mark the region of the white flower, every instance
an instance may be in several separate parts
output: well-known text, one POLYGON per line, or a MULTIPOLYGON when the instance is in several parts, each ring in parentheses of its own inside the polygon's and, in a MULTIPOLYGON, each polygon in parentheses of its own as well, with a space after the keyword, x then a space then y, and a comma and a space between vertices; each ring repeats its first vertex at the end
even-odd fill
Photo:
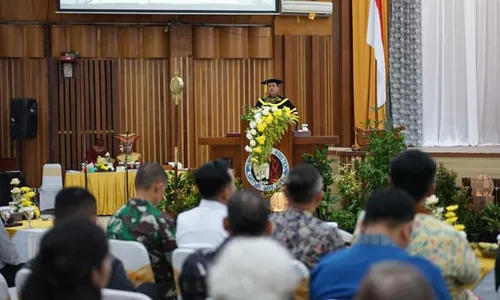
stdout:
POLYGON ((248 140, 253 140, 253 136, 249 133, 248 134, 247 132, 246 137, 248 140))
POLYGON ((269 110, 264 110, 263 109, 262 114, 265 116, 269 115, 269 110))
POLYGON ((11 192, 13 194, 20 194, 21 193, 21 189, 20 189, 16 187, 12 189, 11 192))
POLYGON ((250 128, 252 128, 252 129, 256 127, 256 122, 255 121, 251 121, 249 124, 250 128))
POLYGON ((257 133, 258 132, 254 129, 251 129, 250 132, 252 135, 256 135, 257 133))
POLYGON ((433 205, 438 203, 439 199, 440 198, 437 198, 434 194, 430 196, 426 199, 425 204, 428 205, 433 205))
POLYGON ((272 106, 271 109, 272 112, 274 112, 278 110, 278 107, 276 106, 272 106))
POLYGON ((247 145, 246 147, 245 145, 245 150, 246 152, 251 153, 252 151, 251 147, 247 145))
POLYGON ((252 146, 252 147, 256 145, 256 144, 255 140, 251 140, 250 142, 250 146, 252 146))
POLYGON ((16 186, 20 184, 20 180, 17 178, 13 178, 10 183, 11 185, 15 185, 16 186))
MULTIPOLYGON (((256 120, 257 125, 258 124, 261 124, 262 123, 262 119, 260 119, 256 120)), ((252 128, 253 128, 253 127, 252 126, 252 128)))
POLYGON ((106 152, 105 157, 110 157, 110 153, 108 152, 106 152))
POLYGON ((262 114, 260 113, 256 113, 254 116, 255 119, 261 119, 262 118, 262 114))

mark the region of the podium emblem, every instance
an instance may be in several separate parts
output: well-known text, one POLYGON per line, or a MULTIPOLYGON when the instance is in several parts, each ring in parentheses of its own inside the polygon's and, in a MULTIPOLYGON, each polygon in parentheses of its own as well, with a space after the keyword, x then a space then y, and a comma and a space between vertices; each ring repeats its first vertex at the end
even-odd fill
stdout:
POLYGON ((263 192, 272 192, 278 190, 284 183, 289 172, 290 167, 288 161, 283 153, 277 149, 273 147, 270 158, 268 163, 257 165, 251 161, 250 157, 247 158, 245 165, 245 175, 247 180, 252 187, 263 192))

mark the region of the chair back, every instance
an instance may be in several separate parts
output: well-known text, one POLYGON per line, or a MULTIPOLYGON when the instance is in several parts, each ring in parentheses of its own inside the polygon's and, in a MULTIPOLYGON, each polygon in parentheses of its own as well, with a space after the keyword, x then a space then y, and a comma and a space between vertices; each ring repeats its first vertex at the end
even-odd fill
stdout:
POLYGON ((125 269, 134 271, 139 269, 145 266, 151 264, 148 252, 144 245, 138 242, 134 241, 109 240, 110 252, 113 256, 122 261, 125 269))
POLYGON ((348 232, 338 228, 338 224, 335 222, 325 222, 324 224, 328 226, 333 228, 337 228, 345 244, 346 243, 351 243, 353 238, 353 235, 348 232))
POLYGON ((63 188, 62 167, 60 164, 46 164, 43 166, 42 181, 42 187, 58 187, 63 188))
POLYGON ((178 248, 174 250, 172 257, 174 276, 178 298, 178 300, 182 300, 181 292, 178 281, 180 273, 181 273, 184 262, 188 256, 196 251, 195 249, 191 248, 178 248))
POLYGON ((124 291, 108 289, 103 289, 102 292, 102 299, 105 300, 151 300, 151 298, 141 293, 124 291))
POLYGON ((10 299, 10 297, 8 285, 6 280, 0 273, 0 299, 10 299))
POLYGON ((298 260, 294 260, 293 263, 293 268, 297 275, 297 279, 298 279, 294 295, 294 299, 297 300, 308 300, 309 298, 309 271, 307 267, 300 261, 298 260))
POLYGON ((18 294, 21 292, 24 285, 31 273, 31 270, 27 268, 22 268, 16 273, 15 280, 15 284, 18 294))

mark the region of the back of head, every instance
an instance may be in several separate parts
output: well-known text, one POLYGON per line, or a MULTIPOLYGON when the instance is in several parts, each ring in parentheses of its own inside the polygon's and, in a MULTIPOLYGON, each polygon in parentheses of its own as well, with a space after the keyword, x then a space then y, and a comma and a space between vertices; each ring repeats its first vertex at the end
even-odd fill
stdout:
POLYGON ((390 189, 386 188, 381 188, 374 191, 367 201, 365 208, 364 226, 368 226, 372 224, 383 223, 393 228, 403 224, 409 223, 413 221, 415 214, 415 206, 412 197, 403 190, 395 188, 390 189))
POLYGON ((210 200, 215 200, 223 190, 231 184, 232 178, 229 172, 230 168, 228 162, 220 159, 215 161, 211 161, 206 163, 196 170, 195 175, 195 182, 199 190, 200 194, 203 199, 210 200))
POLYGON ((101 270, 108 253, 108 244, 104 231, 95 224, 86 219, 76 218, 58 224, 44 235, 41 241, 39 252, 32 264, 32 273, 23 287, 21 294, 23 300, 46 299, 90 299, 100 299, 100 288, 96 286, 93 276, 95 270, 101 270))
POLYGON ((146 163, 141 165, 136 174, 135 181, 135 190, 149 191, 155 184, 165 184, 168 179, 167 175, 164 169, 157 163, 146 163))
POLYGON ((299 277, 293 267, 293 259, 287 250, 277 242, 269 238, 263 237, 236 237, 227 244, 218 255, 208 275, 209 296, 214 300, 222 300, 226 299, 237 300, 257 299, 262 300, 278 300, 289 299, 298 281, 299 277))
POLYGON ((301 164, 294 167, 290 172, 285 183, 285 193, 289 201, 302 204, 310 203, 314 200, 316 195, 322 191, 323 185, 323 178, 317 169, 312 164, 301 164))
POLYGON ((435 299, 432 288, 429 283, 420 272, 409 266, 401 263, 393 262, 385 262, 374 266, 368 273, 362 282, 355 300, 398 300, 402 299, 409 300, 420 300, 422 299, 431 300, 435 299))
POLYGON ((390 174, 393 186, 404 190, 412 196, 415 201, 419 201, 426 197, 432 188, 437 169, 435 161, 425 153, 419 150, 408 150, 401 153, 392 160, 390 174))
POLYGON ((227 226, 232 235, 255 236, 263 235, 264 232, 269 223, 269 217, 270 211, 268 201, 259 193, 252 190, 243 190, 233 195, 229 200, 227 205, 228 207, 228 218, 229 223, 227 226))
POLYGON ((72 187, 70 188, 65 188, 59 191, 55 199, 55 221, 60 222, 70 218, 76 218, 80 217, 89 219, 97 215, 96 199, 90 192, 84 189, 77 187, 72 187))

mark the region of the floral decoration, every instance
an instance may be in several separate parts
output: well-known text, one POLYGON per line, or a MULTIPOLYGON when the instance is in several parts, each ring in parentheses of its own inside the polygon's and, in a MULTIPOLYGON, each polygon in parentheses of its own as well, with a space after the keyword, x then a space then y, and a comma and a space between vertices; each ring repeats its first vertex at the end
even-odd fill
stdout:
POLYGON ((35 205, 34 199, 36 195, 35 189, 30 188, 25 186, 19 187, 21 181, 17 178, 13 178, 10 183, 12 187, 11 191, 12 202, 9 203, 12 212, 17 213, 22 213, 26 207, 32 207, 34 212, 35 218, 37 218, 40 216, 40 212, 39 208, 35 205))
POLYGON ((435 218, 442 220, 448 224, 452 226, 458 231, 465 235, 465 226, 458 223, 458 218, 456 212, 460 206, 456 205, 452 205, 445 208, 438 206, 439 198, 433 195, 426 199, 425 203, 425 207, 430 211, 435 218))
POLYGON ((288 129, 289 126, 298 122, 299 118, 296 109, 291 109, 288 107, 278 108, 281 103, 275 104, 263 102, 261 107, 248 109, 248 113, 243 116, 242 119, 249 121, 249 126, 246 131, 246 136, 250 143, 244 148, 250 155, 251 161, 257 165, 261 165, 268 162, 272 151, 273 146, 281 140, 288 129))
POLYGON ((431 196, 427 198, 425 202, 425 206, 431 213, 434 217, 440 220, 443 220, 443 216, 444 208, 440 206, 438 206, 439 198, 435 195, 431 195, 431 196))

